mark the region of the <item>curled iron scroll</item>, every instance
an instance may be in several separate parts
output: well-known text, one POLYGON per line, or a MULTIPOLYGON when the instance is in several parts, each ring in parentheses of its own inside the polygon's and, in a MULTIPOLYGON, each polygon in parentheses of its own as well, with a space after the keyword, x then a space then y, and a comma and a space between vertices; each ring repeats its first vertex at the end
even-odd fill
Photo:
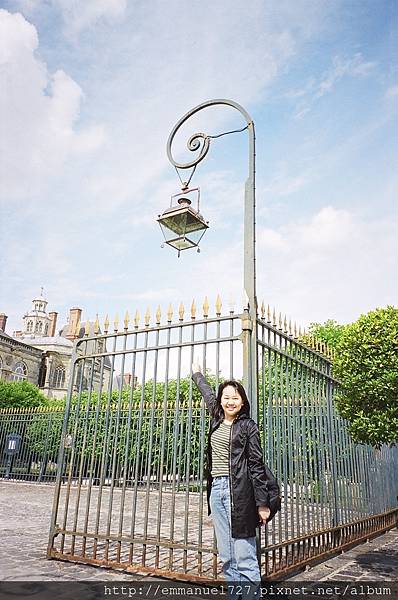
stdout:
POLYGON ((218 99, 216 100, 211 100, 199 105, 191 110, 179 120, 171 132, 167 144, 167 155, 172 165, 179 169, 186 169, 194 167, 206 157, 210 146, 210 137, 204 133, 199 132, 192 135, 187 142, 187 147, 191 152, 200 152, 195 158, 188 162, 184 163, 177 162, 173 157, 171 149, 172 143, 177 132, 182 125, 187 120, 194 114, 199 111, 210 106, 219 105, 228 105, 240 111, 245 118, 248 125, 252 124, 251 116, 238 104, 232 101, 224 99, 218 99))
POLYGON ((171 151, 171 145, 175 135, 177 133, 177 129, 175 129, 169 139, 168 148, 167 146, 169 160, 176 168, 187 169, 195 166, 204 159, 208 152, 210 144, 210 138, 206 134, 199 132, 192 135, 189 139, 187 143, 187 147, 189 151, 195 152, 199 151, 199 154, 191 161, 184 163, 180 163, 174 160, 171 151))

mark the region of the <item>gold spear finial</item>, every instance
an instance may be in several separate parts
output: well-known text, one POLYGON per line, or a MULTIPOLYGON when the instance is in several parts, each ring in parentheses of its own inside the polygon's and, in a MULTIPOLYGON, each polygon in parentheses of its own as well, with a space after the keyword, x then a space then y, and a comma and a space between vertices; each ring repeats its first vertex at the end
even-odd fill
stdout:
POLYGON ((271 323, 271 311, 270 306, 271 305, 267 304, 267 322, 270 323, 271 323))
POLYGON ((170 302, 167 314, 167 319, 170 324, 172 322, 173 314, 173 308, 171 304, 170 302))
POLYGON ((118 314, 116 314, 113 325, 114 329, 114 333, 116 333, 118 332, 119 324, 119 318, 118 314))
POLYGON ((262 321, 263 320, 265 320, 265 306, 264 301, 262 301, 260 311, 262 321))
POLYGON ((294 326, 293 330, 294 338, 297 339, 297 326, 296 322, 294 322, 294 326))
POLYGON ((287 319, 285 314, 283 324, 283 329, 284 333, 287 333, 287 319))
POLYGON ((144 318, 145 322, 145 326, 148 327, 150 323, 150 311, 148 307, 147 309, 144 318))
POLYGON ((191 319, 194 320, 195 320, 196 316, 196 306, 194 298, 191 305, 191 319))
POLYGON ((96 315, 96 319, 94 325, 94 335, 98 335, 100 326, 99 327, 99 323, 98 312, 96 315))
POLYGON ((282 317, 280 312, 279 314, 279 318, 278 323, 279 327, 278 327, 281 331, 282 329, 282 317))
POLYGON ((159 325, 161 321, 161 309, 159 304, 155 315, 156 319, 156 324, 159 325))
POLYGON ((89 335, 90 327, 90 323, 88 319, 87 318, 85 325, 85 336, 88 336, 89 335))
POLYGON ((185 310, 183 303, 181 302, 179 306, 179 320, 182 321, 184 320, 184 316, 185 310))
POLYGON ((208 317, 209 311, 209 305, 207 295, 204 300, 203 307, 203 317, 206 318, 208 317))
POLYGON ((277 323, 276 319, 276 315, 275 306, 273 309, 273 326, 276 327, 277 323))
POLYGON ((222 305, 222 303, 220 295, 218 293, 215 306, 216 308, 216 315, 219 316, 221 315, 222 305))
POLYGON ((293 332, 292 329, 292 325, 290 317, 289 319, 288 328, 289 336, 292 336, 293 332))
POLYGON ((135 315, 134 320, 135 329, 139 327, 140 315, 139 311, 137 309, 135 315))
POLYGON ((129 327, 129 322, 130 320, 128 311, 126 311, 124 319, 124 330, 127 331, 129 327))
POLYGON ((107 334, 109 329, 109 324, 108 313, 105 318, 104 325, 104 333, 107 334))

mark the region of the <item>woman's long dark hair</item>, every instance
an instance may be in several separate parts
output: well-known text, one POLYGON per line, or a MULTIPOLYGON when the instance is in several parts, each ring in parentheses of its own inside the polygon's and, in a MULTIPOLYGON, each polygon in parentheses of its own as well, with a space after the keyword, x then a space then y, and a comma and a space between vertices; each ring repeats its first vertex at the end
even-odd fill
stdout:
POLYGON ((233 380, 228 380, 220 384, 218 390, 216 398, 216 402, 215 417, 221 420, 224 418, 224 411, 221 404, 221 399, 223 391, 226 387, 231 386, 238 392, 242 399, 243 404, 240 410, 239 414, 245 414, 250 417, 250 406, 245 389, 240 382, 233 380))

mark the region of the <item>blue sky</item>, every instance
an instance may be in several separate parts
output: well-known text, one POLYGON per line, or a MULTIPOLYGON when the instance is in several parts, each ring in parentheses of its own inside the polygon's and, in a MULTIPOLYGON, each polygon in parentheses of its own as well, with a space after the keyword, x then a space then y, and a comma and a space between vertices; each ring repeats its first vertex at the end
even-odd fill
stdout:
MULTIPOLYGON (((209 98, 229 98, 243 105, 255 121, 257 136, 257 231, 258 297, 303 325, 332 318, 345 323, 378 306, 397 303, 398 212, 397 208, 398 6, 395 0, 261 1, 246 3, 118 0, 12 0, 0 2, 1 81, 1 281, 0 310, 9 315, 8 332, 21 327, 21 317, 43 285, 50 310, 58 310, 61 326, 71 306, 82 307, 84 319, 147 310, 196 301, 200 307, 206 294, 212 307, 219 292, 226 311, 232 301, 238 310, 242 303, 243 192, 247 169, 247 133, 213 140, 207 159, 199 165, 191 183, 201 187, 201 210, 211 226, 201 242, 201 254, 185 251, 180 258, 169 248, 160 248, 162 238, 155 217, 169 205, 170 195, 179 191, 177 175, 167 160, 165 148, 170 130, 185 112, 209 98)), ((245 125, 238 112, 222 108, 205 111, 186 129, 187 137, 198 130, 213 134, 245 125)))

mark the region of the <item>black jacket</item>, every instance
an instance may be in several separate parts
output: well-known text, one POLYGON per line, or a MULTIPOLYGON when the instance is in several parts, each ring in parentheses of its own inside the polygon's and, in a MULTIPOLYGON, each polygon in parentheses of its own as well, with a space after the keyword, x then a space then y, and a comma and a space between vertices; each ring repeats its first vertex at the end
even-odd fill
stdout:
MULTIPOLYGON (((260 523, 257 507, 266 505, 271 511, 269 522, 280 508, 280 493, 278 484, 269 468, 264 464, 258 427, 248 414, 241 410, 231 426, 230 463, 230 478, 231 500, 232 538, 246 538, 255 536, 255 529, 260 523)), ((191 376, 198 387, 205 401, 211 417, 207 446, 207 459, 206 470, 208 509, 210 514, 210 497, 212 482, 211 470, 212 466, 210 435, 220 426, 223 419, 216 416, 216 395, 202 373, 197 372, 191 376)))

